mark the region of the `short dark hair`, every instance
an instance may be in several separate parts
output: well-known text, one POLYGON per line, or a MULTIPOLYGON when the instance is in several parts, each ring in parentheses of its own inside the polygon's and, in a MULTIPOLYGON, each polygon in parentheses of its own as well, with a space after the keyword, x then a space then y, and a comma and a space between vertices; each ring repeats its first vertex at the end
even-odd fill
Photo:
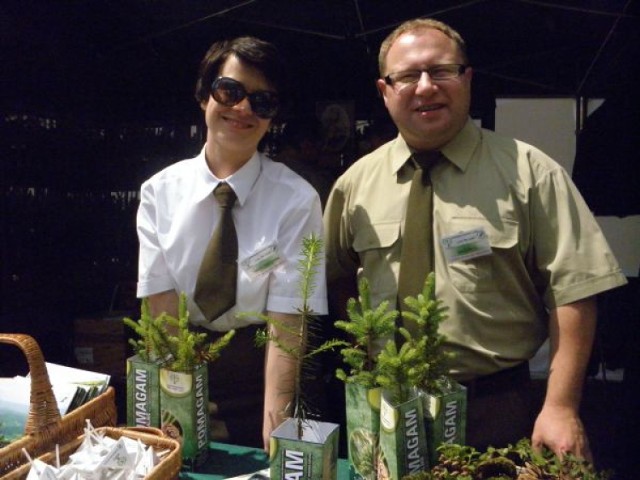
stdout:
POLYGON ((224 64, 230 56, 235 56, 244 64, 261 72, 264 76, 269 86, 275 90, 281 98, 286 97, 285 93, 288 86, 286 63, 274 44, 250 36, 245 36, 213 43, 201 61, 195 91, 195 97, 199 104, 208 101, 212 83, 218 75, 224 64))

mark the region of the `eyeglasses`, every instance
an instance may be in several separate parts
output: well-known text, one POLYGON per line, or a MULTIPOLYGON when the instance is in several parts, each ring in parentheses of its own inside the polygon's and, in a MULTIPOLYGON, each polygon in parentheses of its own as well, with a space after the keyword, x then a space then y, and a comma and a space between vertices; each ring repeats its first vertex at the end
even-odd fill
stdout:
POLYGON ((279 102, 277 93, 272 91, 262 90, 248 93, 243 84, 229 77, 218 77, 212 82, 211 89, 211 94, 216 101, 224 106, 231 107, 236 105, 241 102, 244 98, 248 98, 252 111, 259 117, 263 119, 270 119, 276 116, 279 108, 279 102))
POLYGON ((423 71, 427 73, 431 81, 437 82, 444 81, 455 78, 463 74, 469 66, 458 64, 438 64, 425 69, 420 69, 408 70, 391 73, 384 77, 385 83, 399 90, 407 86, 416 84, 422 76, 423 71))

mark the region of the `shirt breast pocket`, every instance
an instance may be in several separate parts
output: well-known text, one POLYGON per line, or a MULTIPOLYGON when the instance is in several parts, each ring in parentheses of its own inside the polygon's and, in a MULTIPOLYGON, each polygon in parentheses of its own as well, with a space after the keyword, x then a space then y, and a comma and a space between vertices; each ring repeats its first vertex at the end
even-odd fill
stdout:
POLYGON ((504 282, 513 281, 508 272, 512 270, 508 266, 514 262, 519 262, 518 233, 518 224, 512 220, 501 220, 500 225, 493 225, 484 219, 470 218, 456 218, 447 223, 447 235, 469 231, 475 229, 482 228, 487 235, 491 251, 489 254, 469 259, 449 262, 446 267, 450 281, 460 292, 486 292, 498 290, 504 282))
POLYGON ((401 222, 399 221, 363 225, 356 229, 353 244, 353 248, 359 256, 363 274, 369 282, 372 293, 378 299, 388 299, 395 298, 395 293, 397 286, 397 274, 400 251, 399 250, 399 242, 401 222))

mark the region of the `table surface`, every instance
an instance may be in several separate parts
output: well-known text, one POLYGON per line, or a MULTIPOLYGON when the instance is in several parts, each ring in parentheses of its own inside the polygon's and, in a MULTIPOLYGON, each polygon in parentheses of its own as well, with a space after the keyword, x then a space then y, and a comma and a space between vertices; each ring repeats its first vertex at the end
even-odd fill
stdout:
MULTIPOLYGON (((198 468, 196 472, 181 472, 180 479, 185 480, 213 480, 240 477, 248 478, 251 474, 265 469, 268 476, 269 465, 268 458, 264 451, 254 448, 215 442, 210 444, 210 448, 209 457, 204 465, 198 468)), ((349 471, 348 462, 343 459, 338 459, 338 479, 349 479, 349 471)))

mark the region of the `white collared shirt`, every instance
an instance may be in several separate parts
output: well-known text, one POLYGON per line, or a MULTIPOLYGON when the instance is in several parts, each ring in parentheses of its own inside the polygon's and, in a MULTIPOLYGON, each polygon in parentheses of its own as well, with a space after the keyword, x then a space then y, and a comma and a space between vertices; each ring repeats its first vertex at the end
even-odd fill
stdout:
MULTIPOLYGON (((301 253, 302 239, 314 233, 322 239, 322 216, 320 199, 313 187, 283 164, 275 162, 258 152, 238 171, 224 180, 233 188, 238 198, 233 211, 239 246, 239 263, 236 306, 209 325, 193 301, 193 294, 201 260, 220 215, 218 205, 212 193, 220 181, 212 174, 207 165, 203 149, 197 157, 176 163, 159 172, 143 183, 137 219, 137 228, 140 245, 138 286, 137 293, 140 298, 170 290, 187 293, 190 321, 220 332, 262 321, 252 316, 236 318, 238 312, 263 312, 296 313, 301 306, 298 265, 301 253), (268 272, 258 274, 242 264, 270 247, 274 247, 281 262, 268 272)), ((316 314, 327 314, 324 254, 315 280, 316 288, 308 304, 316 314)))

